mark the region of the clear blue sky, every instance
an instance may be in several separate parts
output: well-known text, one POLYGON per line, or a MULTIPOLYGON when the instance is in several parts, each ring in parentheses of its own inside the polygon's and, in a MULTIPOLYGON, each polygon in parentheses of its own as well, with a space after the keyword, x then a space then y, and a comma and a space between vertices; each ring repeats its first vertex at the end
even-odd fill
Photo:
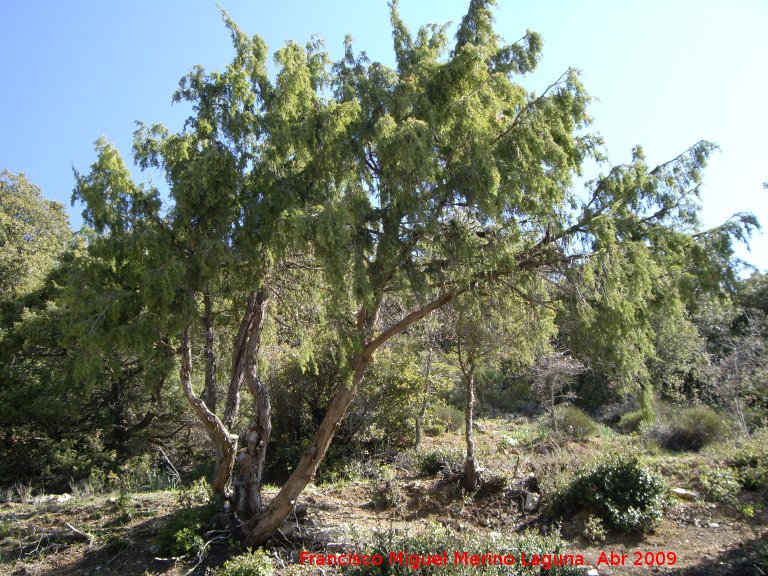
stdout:
MULTIPOLYGON (((588 91, 597 99, 592 108, 595 129, 603 134, 613 163, 627 162, 633 145, 641 143, 651 164, 670 159, 699 139, 713 140, 723 149, 710 162, 703 191, 704 223, 711 227, 738 211, 752 211, 768 228, 768 191, 761 186, 768 178, 768 3, 764 0, 691 0, 631 2, 594 0, 529 1, 499 0, 498 29, 507 40, 517 40, 529 28, 542 34, 545 42, 543 64, 525 84, 542 90, 570 65, 582 70, 588 91)), ((171 95, 181 76, 197 63, 214 70, 223 67, 232 58, 229 38, 213 1, 189 0, 67 0, 4 0, 0 5, 0 168, 24 173, 50 197, 68 205, 73 185, 72 167, 85 172, 94 158, 92 143, 104 134, 130 159, 134 121, 160 122, 178 130, 186 112, 171 105, 171 95)), ((339 57, 344 34, 352 33, 357 49, 365 49, 372 59, 393 62, 386 0, 269 0, 220 0, 246 33, 262 35, 273 50, 290 38, 303 43, 314 33, 325 39, 332 56, 339 57)), ((469 0, 401 0, 401 14, 413 30, 427 22, 459 21, 469 0)), ((768 235, 753 238, 751 254, 740 254, 763 270, 768 269, 768 235)), ((69 208, 73 227, 80 227, 80 207, 69 208)))

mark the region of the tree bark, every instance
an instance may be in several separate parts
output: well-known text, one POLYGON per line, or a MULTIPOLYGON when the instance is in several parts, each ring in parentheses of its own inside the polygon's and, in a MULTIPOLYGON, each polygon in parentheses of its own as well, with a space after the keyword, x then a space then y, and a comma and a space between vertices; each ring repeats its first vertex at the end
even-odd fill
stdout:
POLYGON ((191 345, 189 335, 189 327, 185 327, 182 332, 181 343, 182 360, 180 374, 182 387, 186 398, 203 424, 214 445, 218 461, 212 484, 213 491, 225 498, 229 497, 231 489, 231 480, 238 439, 236 435, 230 434, 224 424, 207 406, 204 401, 197 397, 192 388, 192 360, 191 345))
POLYGON ((278 494, 270 503, 263 513, 252 518, 247 525, 246 546, 258 546, 264 544, 290 513, 300 493, 312 479, 324 457, 338 426, 343 418, 362 380, 371 357, 364 354, 355 354, 352 363, 353 371, 351 381, 339 387, 312 442, 303 455, 297 466, 278 494))
POLYGON ((260 292, 254 289, 249 295, 245 311, 241 320, 239 329, 233 345, 232 363, 223 421, 226 427, 231 429, 237 418, 240 402, 240 393, 246 368, 248 341, 251 334, 260 292))
POLYGON ((206 288, 203 293, 204 309, 203 320, 205 331, 205 347, 204 351, 205 361, 205 379, 204 390, 202 396, 203 400, 211 412, 216 413, 217 397, 216 380, 217 360, 215 352, 215 331, 213 319, 213 306, 209 290, 206 288))
POLYGON ((258 360, 268 297, 266 290, 260 290, 257 294, 253 311, 254 312, 247 339, 243 375, 253 399, 254 417, 246 437, 246 450, 237 458, 238 470, 235 482, 235 507, 238 518, 245 521, 259 515, 262 511, 261 486, 266 452, 271 429, 271 406, 268 389, 263 381, 258 377, 258 360))
POLYGON ((479 477, 476 462, 474 436, 473 432, 474 416, 475 393, 474 364, 469 363, 465 372, 466 395, 465 418, 465 429, 466 451, 464 483, 464 488, 469 491, 475 490, 479 481, 479 477))
POLYGON ((422 435, 423 421, 429 404, 431 364, 433 349, 430 341, 424 374, 424 385, 422 403, 419 411, 416 416, 415 423, 415 438, 414 449, 419 452, 422 435))

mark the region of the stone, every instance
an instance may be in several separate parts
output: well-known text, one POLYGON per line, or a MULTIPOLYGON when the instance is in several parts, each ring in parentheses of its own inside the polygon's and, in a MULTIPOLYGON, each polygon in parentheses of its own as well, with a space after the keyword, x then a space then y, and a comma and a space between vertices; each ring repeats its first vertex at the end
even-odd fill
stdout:
POLYGON ((478 422, 474 422, 473 425, 474 429, 481 433, 485 433, 486 430, 484 426, 478 422))
POLYGON ((672 488, 671 492, 679 498, 686 500, 696 500, 701 499, 701 495, 697 492, 681 488, 672 488))
POLYGON ((598 570, 593 568, 594 569, 589 569, 587 573, 587 576, 599 576, 599 574, 598 570))
POLYGON ((524 505, 524 512, 532 512, 538 509, 540 502, 541 498, 539 494, 532 492, 526 492, 525 496, 524 505))

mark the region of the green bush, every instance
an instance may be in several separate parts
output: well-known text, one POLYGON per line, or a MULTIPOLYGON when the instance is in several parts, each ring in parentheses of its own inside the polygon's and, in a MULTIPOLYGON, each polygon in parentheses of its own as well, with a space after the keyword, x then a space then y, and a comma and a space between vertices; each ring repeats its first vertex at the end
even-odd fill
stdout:
POLYGON ((723 438, 728 429, 725 420, 716 412, 707 406, 696 406, 684 410, 680 413, 670 422, 668 431, 662 443, 668 448, 678 451, 697 451, 709 444, 723 438))
POLYGON ((462 469, 463 461, 462 456, 455 452, 450 452, 442 450, 436 450, 423 455, 419 463, 419 471, 421 475, 428 476, 443 473, 457 473, 462 469))
POLYGON ((574 479, 553 495, 552 510, 557 515, 571 514, 583 509, 591 510, 610 527, 625 532, 647 531, 653 528, 660 519, 664 509, 669 503, 668 489, 661 478, 644 468, 635 457, 615 456, 596 465, 587 466, 578 471, 574 479))
POLYGON ((741 487, 738 474, 733 468, 713 468, 706 469, 701 475, 700 482, 702 487, 713 501, 736 503, 735 497, 741 487))
POLYGON ((640 432, 641 428, 652 421, 652 417, 647 411, 639 410, 635 410, 622 415, 618 423, 618 428, 622 431, 626 433, 640 432))
POLYGON ((259 549, 236 557, 229 560, 219 569, 215 572, 216 576, 272 576, 274 569, 273 561, 263 549, 259 549))
POLYGON ((559 431, 569 437, 581 441, 595 434, 597 426, 593 419, 579 408, 572 406, 566 406, 557 408, 555 415, 557 422, 559 431))
POLYGON ((371 504, 375 510, 386 510, 399 507, 405 502, 406 496, 402 489, 392 481, 386 480, 376 484, 372 491, 371 504))
POLYGON ((454 432, 460 429, 464 425, 465 417, 464 412, 454 407, 454 406, 438 404, 433 407, 432 409, 435 419, 443 425, 446 431, 450 432, 454 432))
POLYGON ((454 576, 479 575, 531 576, 545 573, 549 576, 568 576, 583 575, 584 571, 572 566, 554 566, 544 569, 542 565, 524 566, 519 562, 521 550, 530 558, 534 553, 540 556, 570 553, 558 533, 543 536, 530 531, 510 537, 469 531, 460 533, 438 525, 433 525, 420 532, 400 532, 396 531, 376 532, 359 553, 364 554, 380 554, 385 558, 381 566, 350 566, 343 573, 352 576, 411 576, 415 574, 426 575, 454 576), (466 551, 470 554, 483 554, 490 550, 501 555, 510 554, 516 558, 516 563, 507 566, 499 565, 472 566, 462 564, 454 565, 451 551, 466 551), (448 563, 444 566, 424 566, 416 570, 404 562, 390 565, 388 560, 390 552, 407 551, 421 555, 442 554, 445 549, 449 551, 448 563))
POLYGON ((740 484, 745 490, 758 491, 768 488, 768 430, 762 430, 754 435, 748 442, 735 451, 729 460, 729 465, 736 470, 740 484))

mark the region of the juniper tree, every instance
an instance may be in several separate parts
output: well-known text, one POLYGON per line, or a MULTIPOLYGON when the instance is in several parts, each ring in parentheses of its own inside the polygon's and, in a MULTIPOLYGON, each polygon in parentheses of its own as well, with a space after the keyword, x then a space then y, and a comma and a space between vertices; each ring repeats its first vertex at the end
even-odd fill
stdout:
POLYGON ((575 70, 568 70, 539 94, 529 93, 514 78, 533 71, 540 56, 541 38, 530 31, 519 41, 508 45, 494 32, 491 0, 472 0, 451 45, 444 26, 424 26, 413 36, 399 16, 396 2, 390 4, 396 69, 355 54, 348 37, 344 56, 332 69, 332 103, 351 115, 336 145, 333 166, 340 167, 319 213, 312 214, 314 251, 331 288, 338 316, 348 318, 340 327, 347 350, 344 377, 317 432, 288 481, 263 513, 249 524, 248 544, 260 544, 277 528, 313 476, 364 376, 375 351, 430 313, 472 290, 478 283, 504 279, 521 298, 536 301, 526 290, 540 277, 556 286, 569 280, 582 286, 575 310, 581 324, 601 330, 592 341, 612 342, 620 369, 631 377, 648 355, 653 334, 643 316, 657 289, 646 266, 653 256, 664 252, 679 260, 694 249, 698 185, 711 145, 703 141, 667 164, 650 169, 638 151, 631 165, 617 167, 598 179, 580 196, 572 186, 586 157, 602 159, 600 138, 587 132, 589 99, 575 70), (385 324, 379 318, 380 307, 393 294, 410 294, 412 305, 399 319, 385 324))
POLYGON ((316 42, 304 48, 290 42, 275 55, 279 70, 273 83, 266 75, 267 47, 259 37, 249 38, 224 14, 235 48, 235 58, 225 71, 209 73, 197 66, 182 80, 173 100, 191 102, 194 111, 181 132, 173 133, 161 125, 140 125, 135 135, 134 160, 143 169, 160 169, 170 188, 166 207, 156 187, 135 184, 117 151, 103 139, 96 144, 98 159, 88 175, 78 175, 74 197, 85 204, 84 221, 96 232, 89 251, 116 268, 129 270, 128 290, 111 296, 108 309, 129 308, 124 321, 132 327, 134 340, 151 349, 165 348, 180 356, 180 379, 183 393, 212 440, 217 462, 212 488, 219 494, 229 497, 239 438, 232 432, 239 411, 241 388, 246 387, 253 400, 255 419, 246 435, 246 446, 240 457, 237 508, 244 519, 260 512, 260 480, 271 425, 269 396, 257 370, 272 277, 278 273, 298 233, 291 211, 311 202, 316 191, 325 189, 324 175, 316 171, 309 152, 318 148, 326 134, 339 129, 332 113, 322 117, 321 98, 314 92, 322 87, 324 55, 316 42), (217 355, 217 324, 229 320, 235 325, 223 325, 233 335, 224 367, 217 355), (218 403, 216 378, 226 372, 224 406, 218 403), (194 388, 202 372, 202 392, 194 388), (201 355, 204 368, 198 372, 196 362, 201 355), (138 334, 149 322, 153 327, 138 334))
POLYGON ((465 489, 471 491, 476 488, 480 479, 480 469, 477 462, 474 439, 474 423, 477 369, 503 360, 519 367, 528 366, 533 362, 535 351, 548 345, 549 339, 554 333, 553 314, 552 306, 545 303, 548 297, 545 285, 537 278, 538 286, 517 286, 513 289, 502 279, 487 287, 476 285, 473 290, 454 299, 449 312, 451 330, 465 390, 465 434, 466 452, 463 484, 465 489), (521 292, 525 294, 525 298, 520 297, 521 292))
POLYGON ((127 273, 143 288, 122 294, 135 308, 126 321, 138 326, 151 319, 155 330, 143 334, 150 347, 165 346, 181 355, 180 377, 185 395, 212 438, 219 454, 216 490, 226 494, 237 442, 227 417, 237 405, 243 383, 253 396, 256 419, 247 436, 240 515, 248 519, 246 542, 260 545, 281 525, 322 460, 378 349, 432 312, 484 284, 504 280, 517 299, 540 307, 535 288, 545 282, 558 289, 568 281, 580 324, 594 330, 595 347, 613 345, 611 358, 618 370, 631 375, 645 361, 653 334, 644 313, 659 289, 648 262, 662 262, 659 253, 681 261, 694 249, 697 183, 711 146, 702 142, 669 163, 650 170, 638 153, 630 165, 615 168, 579 194, 573 183, 587 157, 602 160, 600 137, 587 132, 589 99, 575 70, 568 70, 539 93, 528 92, 517 79, 534 70, 541 54, 541 38, 532 31, 509 45, 493 29, 492 0, 472 0, 452 43, 444 26, 425 26, 412 35, 391 4, 395 69, 356 54, 348 37, 343 58, 332 65, 317 41, 304 48, 292 42, 276 52, 277 74, 273 82, 266 73, 266 47, 259 37, 247 38, 227 17, 237 56, 224 73, 207 73, 198 67, 183 80, 176 98, 191 101, 195 113, 176 135, 159 126, 139 128, 134 153, 140 166, 162 168, 170 186, 170 204, 163 210, 157 189, 133 183, 115 151, 103 142, 90 175, 79 177, 76 197, 86 202, 86 220, 96 231, 91 250, 127 273), (328 322, 340 351, 340 383, 313 438, 285 485, 264 510, 258 497, 259 477, 269 434, 269 397, 256 369, 271 275, 286 266, 292 253, 301 251, 308 267, 322 271, 328 322), (223 418, 214 411, 211 376, 201 398, 194 390, 195 359, 202 354, 210 375, 217 374, 211 343, 217 301, 232 301, 240 319, 230 354, 231 368, 223 418), (379 313, 392 298, 406 304, 400 317, 390 320, 379 313))

